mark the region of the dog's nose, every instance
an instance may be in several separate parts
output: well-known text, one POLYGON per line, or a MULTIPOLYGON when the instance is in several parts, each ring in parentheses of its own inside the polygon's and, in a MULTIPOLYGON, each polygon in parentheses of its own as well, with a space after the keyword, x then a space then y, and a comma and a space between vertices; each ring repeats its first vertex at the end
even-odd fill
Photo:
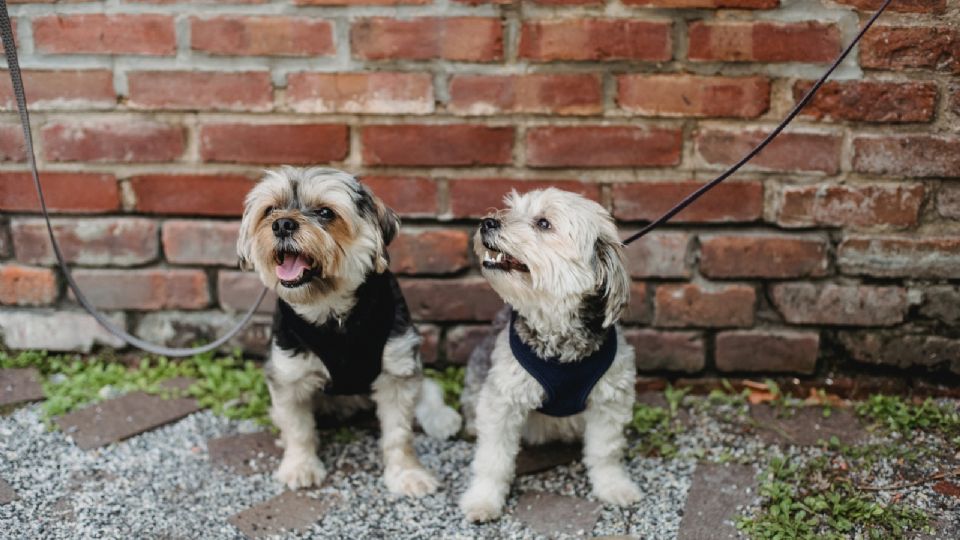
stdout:
POLYGON ((272 229, 275 236, 279 238, 290 236, 297 230, 299 226, 297 222, 288 218, 282 218, 272 222, 272 229))
POLYGON ((500 228, 501 223, 499 220, 492 218, 484 218, 481 223, 481 230, 485 232, 491 230, 500 228))

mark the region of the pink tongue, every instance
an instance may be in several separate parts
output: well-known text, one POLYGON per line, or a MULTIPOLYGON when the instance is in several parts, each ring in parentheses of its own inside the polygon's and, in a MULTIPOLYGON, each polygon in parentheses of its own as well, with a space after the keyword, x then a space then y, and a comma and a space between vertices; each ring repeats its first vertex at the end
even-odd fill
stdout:
POLYGON ((298 279, 303 271, 309 267, 305 258, 301 254, 295 257, 291 255, 287 255, 284 259, 283 263, 276 266, 276 274, 279 279, 285 281, 292 281, 298 279))

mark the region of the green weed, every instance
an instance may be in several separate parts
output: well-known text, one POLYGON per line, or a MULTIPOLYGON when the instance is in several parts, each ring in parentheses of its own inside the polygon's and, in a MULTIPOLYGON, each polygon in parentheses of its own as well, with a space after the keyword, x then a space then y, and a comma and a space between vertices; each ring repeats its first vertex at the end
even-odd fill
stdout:
POLYGON ((451 407, 459 411, 461 407, 460 398, 463 391, 465 375, 465 368, 462 366, 449 366, 442 370, 431 368, 424 369, 424 374, 428 377, 436 381, 441 387, 444 393, 445 402, 451 407))

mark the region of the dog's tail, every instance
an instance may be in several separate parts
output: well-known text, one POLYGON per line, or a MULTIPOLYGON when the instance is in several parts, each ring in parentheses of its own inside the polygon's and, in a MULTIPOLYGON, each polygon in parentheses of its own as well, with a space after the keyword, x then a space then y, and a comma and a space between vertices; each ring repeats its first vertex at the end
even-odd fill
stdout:
POLYGON ((444 402, 443 391, 437 382, 424 376, 419 400, 415 409, 415 413, 417 420, 427 435, 442 440, 450 438, 459 432, 462 421, 460 414, 444 402))

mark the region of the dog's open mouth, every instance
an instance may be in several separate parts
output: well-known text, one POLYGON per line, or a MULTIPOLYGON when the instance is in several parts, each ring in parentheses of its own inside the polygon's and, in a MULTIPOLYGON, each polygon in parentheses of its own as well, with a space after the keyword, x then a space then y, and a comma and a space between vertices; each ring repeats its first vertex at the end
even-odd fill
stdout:
POLYGON ((292 251, 279 251, 275 253, 275 258, 277 265, 275 271, 281 285, 288 288, 294 288, 305 284, 311 280, 317 275, 318 270, 313 259, 303 253, 292 251))
POLYGON ((529 272, 529 268, 524 264, 512 256, 503 252, 495 250, 484 244, 486 248, 482 265, 485 269, 494 269, 506 271, 512 271, 529 272))

